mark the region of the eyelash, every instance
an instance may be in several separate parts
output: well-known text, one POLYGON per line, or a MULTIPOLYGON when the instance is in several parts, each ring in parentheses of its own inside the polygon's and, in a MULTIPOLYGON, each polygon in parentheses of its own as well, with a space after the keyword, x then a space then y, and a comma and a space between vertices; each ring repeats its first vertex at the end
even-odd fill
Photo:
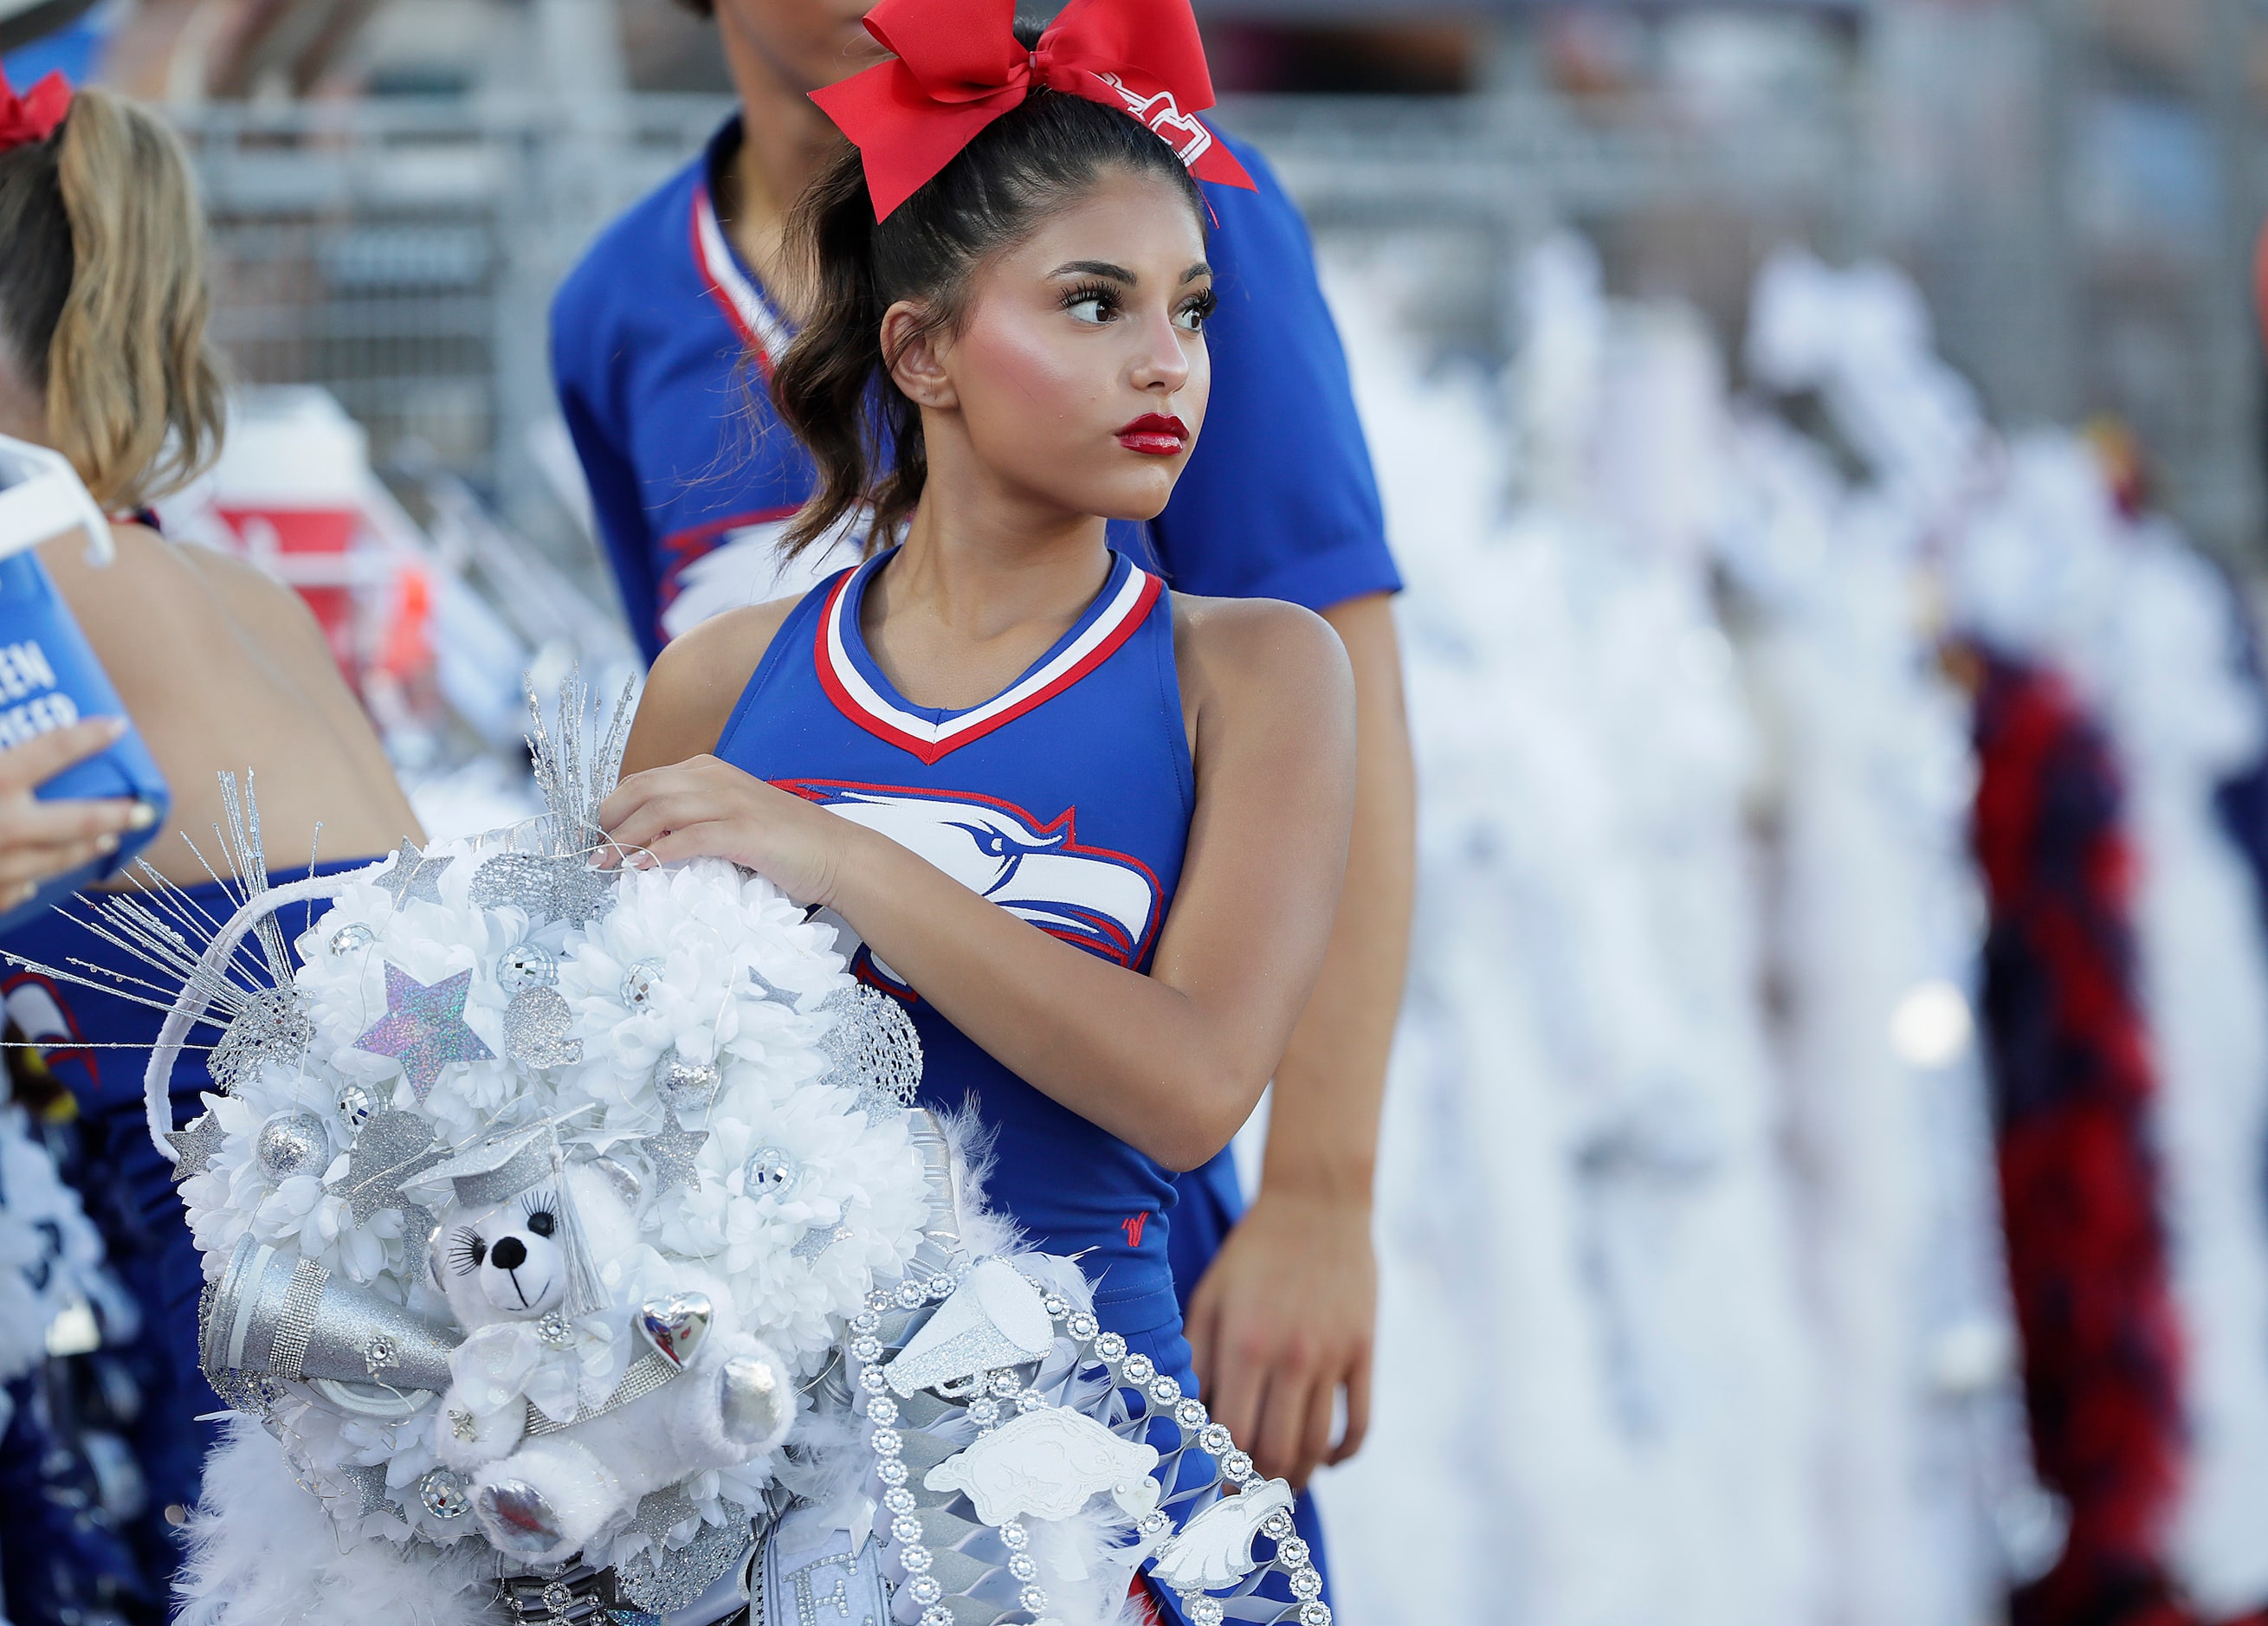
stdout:
POLYGON ((1094 302, 1098 305, 1106 318, 1119 308, 1121 303, 1119 291, 1111 284, 1097 281, 1074 285, 1064 292, 1061 302, 1063 310, 1069 312, 1086 303, 1094 302))
POLYGON ((556 1201, 549 1191, 529 1193, 523 1197, 520 1205, 523 1225, 534 1235, 550 1237, 556 1229, 556 1201))
MULTIPOLYGON (((1061 307, 1067 312, 1091 301, 1098 305, 1103 320, 1123 307, 1120 289, 1108 283, 1094 282, 1073 286, 1062 296, 1061 307)), ((1190 331, 1200 331, 1211 319, 1217 305, 1217 296, 1209 289, 1185 301, 1176 316, 1195 316, 1197 325, 1190 331)))
POLYGON ((454 1234, 450 1249, 450 1258, 456 1273, 461 1276, 468 1276, 477 1270, 485 1260, 486 1243, 474 1229, 464 1226, 454 1234))

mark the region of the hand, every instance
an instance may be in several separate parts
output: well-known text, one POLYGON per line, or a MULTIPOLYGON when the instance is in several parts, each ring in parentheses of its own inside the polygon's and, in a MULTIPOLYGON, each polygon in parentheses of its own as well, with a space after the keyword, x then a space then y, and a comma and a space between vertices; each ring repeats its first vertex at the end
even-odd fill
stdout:
POLYGON ((133 798, 40 801, 35 789, 63 770, 105 750, 124 735, 128 725, 122 717, 93 717, 0 752, 0 908, 11 909, 29 900, 45 880, 77 869, 118 849, 122 831, 148 828, 157 820, 156 809, 133 798))
POLYGON ((601 804, 599 817, 615 847, 600 858, 601 868, 626 863, 644 866, 705 856, 727 858, 768 878, 798 904, 824 906, 833 901, 843 841, 853 829, 845 821, 711 754, 630 776, 601 804))
POLYGON ((1377 1291, 1368 1203, 1270 1192, 1264 1187, 1191 1296, 1187 1329, 1204 1398, 1211 1413, 1252 1454, 1262 1473, 1302 1489, 1316 1466, 1344 1461, 1359 1449, 1367 1431, 1377 1291), (1336 1401, 1344 1392, 1346 1433, 1335 1444, 1331 1438, 1336 1401))

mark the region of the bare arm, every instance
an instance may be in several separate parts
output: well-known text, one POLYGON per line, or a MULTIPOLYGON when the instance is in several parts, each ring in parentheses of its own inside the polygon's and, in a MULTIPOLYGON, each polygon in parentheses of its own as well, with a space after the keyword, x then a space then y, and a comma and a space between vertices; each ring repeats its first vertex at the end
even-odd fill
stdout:
POLYGON ((664 647, 652 667, 626 747, 622 769, 624 780, 643 772, 682 762, 713 751, 739 699, 796 601, 783 600, 716 615, 695 627, 664 647))
MULTIPOLYGON (((769 876, 797 900, 836 909, 873 950, 971 1039, 1039 1090, 1173 1168, 1195 1167, 1227 1143, 1275 1070, 1324 956, 1344 868, 1354 793, 1353 703, 1344 650, 1317 617, 1283 605, 1181 602, 1176 641, 1186 702, 1196 721, 1197 803, 1181 880, 1149 975, 1137 975, 1063 942, 983 899, 896 843, 708 757, 629 777, 600 813, 617 842, 668 861, 704 854, 730 857, 769 876)), ((666 703, 678 681, 658 667, 646 707, 666 703)))
POLYGON ((1191 1297, 1188 1328, 1207 1399, 1222 1422, 1253 1447, 1264 1472, 1303 1485, 1315 1466, 1352 1455, 1366 1432, 1377 1276, 1371 1232, 1373 1169, 1388 1059, 1403 990, 1414 883, 1415 777, 1390 598, 1380 593, 1350 601, 1324 613, 1347 648, 1355 682, 1359 747, 1356 806, 1346 886, 1322 974, 1276 1074, 1263 1182, 1252 1205, 1191 1297), (1346 1431, 1333 1443, 1335 1402, 1345 1393, 1346 1431))

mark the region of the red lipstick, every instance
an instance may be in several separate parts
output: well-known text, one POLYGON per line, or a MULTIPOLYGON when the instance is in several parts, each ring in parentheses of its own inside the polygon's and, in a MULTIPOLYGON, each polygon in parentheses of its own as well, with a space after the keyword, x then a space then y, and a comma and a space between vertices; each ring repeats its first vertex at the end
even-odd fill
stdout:
POLYGON ((1182 422, 1176 416, 1147 413, 1123 426, 1117 433, 1118 442, 1130 451, 1154 456, 1178 455, 1189 443, 1189 432, 1182 422))

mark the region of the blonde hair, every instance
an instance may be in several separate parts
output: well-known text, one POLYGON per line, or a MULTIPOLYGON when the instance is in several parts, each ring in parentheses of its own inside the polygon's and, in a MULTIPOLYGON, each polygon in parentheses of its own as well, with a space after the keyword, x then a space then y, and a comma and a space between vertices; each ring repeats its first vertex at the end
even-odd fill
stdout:
POLYGON ((99 89, 80 89, 60 130, 47 141, 0 154, 0 322, 26 380, 44 390, 49 438, 70 460, 99 502, 113 511, 132 511, 187 482, 210 465, 219 451, 225 421, 225 386, 205 336, 210 298, 203 269, 204 224, 187 158, 174 134, 147 109, 99 89))

